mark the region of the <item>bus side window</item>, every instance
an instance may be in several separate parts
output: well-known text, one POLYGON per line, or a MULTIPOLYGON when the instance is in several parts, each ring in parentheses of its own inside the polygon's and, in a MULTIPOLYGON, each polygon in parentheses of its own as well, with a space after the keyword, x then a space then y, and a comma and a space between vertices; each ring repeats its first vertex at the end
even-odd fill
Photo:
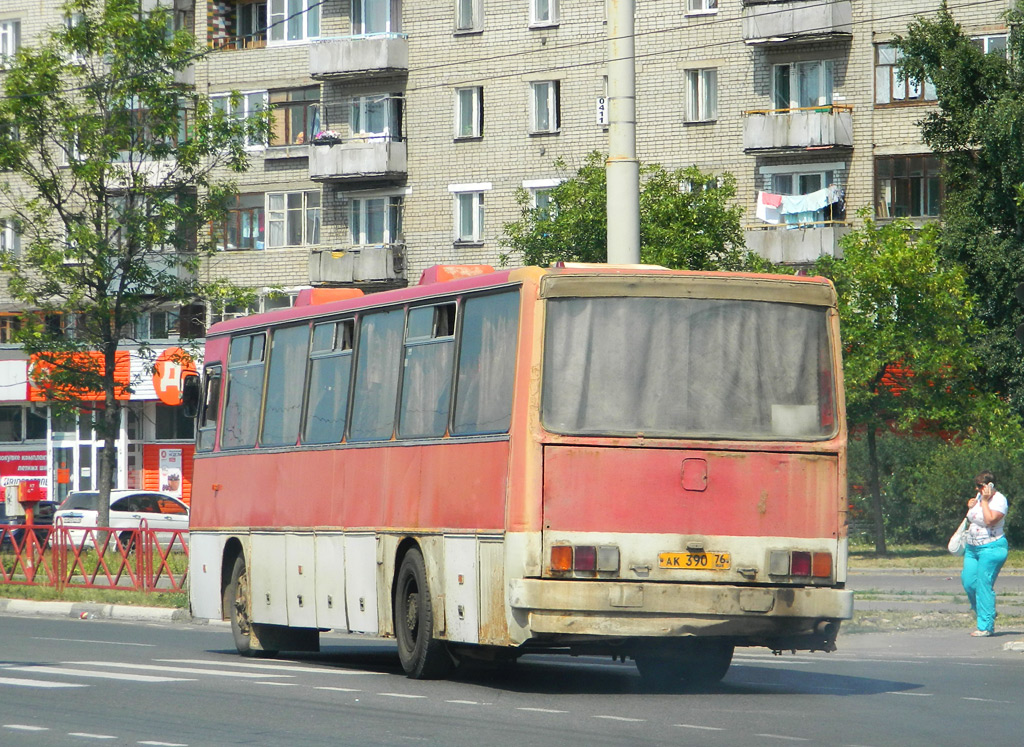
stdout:
POLYGON ((211 451, 215 445, 217 418, 219 409, 222 370, 219 365, 206 367, 204 374, 205 388, 204 397, 198 417, 198 430, 197 451, 211 451))
POLYGON ((515 364, 519 321, 519 291, 467 298, 464 305, 456 381, 455 405, 451 431, 453 435, 493 434, 508 432, 511 420, 515 364))
POLYGON ((354 320, 347 319, 314 325, 310 360, 309 396, 302 442, 316 444, 341 442, 344 433, 348 404, 352 365, 354 330, 354 320))
POLYGON ((256 445, 263 392, 265 333, 237 337, 231 340, 225 403, 220 436, 222 448, 250 448, 256 445))
POLYGON ((272 334, 270 359, 266 387, 266 399, 263 425, 260 441, 261 446, 281 446, 294 445, 298 438, 305 382, 305 362, 308 358, 309 342, 309 324, 274 329, 272 334))
POLYGON ((404 309, 393 309, 385 311, 370 313, 361 318, 357 351, 356 376, 349 436, 350 441, 390 440, 393 434, 396 404, 398 396, 398 381, 402 357, 402 342, 405 317, 404 309))
POLYGON ((401 405, 398 431, 400 437, 442 437, 447 429, 451 392, 456 312, 456 303, 449 303, 413 308, 409 312, 406 336, 401 405))

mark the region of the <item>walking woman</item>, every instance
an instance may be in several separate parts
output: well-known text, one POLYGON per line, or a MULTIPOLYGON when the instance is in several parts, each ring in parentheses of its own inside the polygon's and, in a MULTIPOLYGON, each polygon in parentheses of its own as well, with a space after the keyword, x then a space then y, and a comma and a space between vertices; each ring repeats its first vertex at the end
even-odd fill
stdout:
POLYGON ((977 495, 968 501, 968 534, 965 548, 962 580, 971 608, 977 615, 977 629, 970 634, 975 637, 987 637, 993 635, 996 611, 994 583, 1008 555, 1008 545, 1003 531, 1004 521, 1008 508, 1007 498, 995 489, 993 473, 984 470, 975 479, 977 495))

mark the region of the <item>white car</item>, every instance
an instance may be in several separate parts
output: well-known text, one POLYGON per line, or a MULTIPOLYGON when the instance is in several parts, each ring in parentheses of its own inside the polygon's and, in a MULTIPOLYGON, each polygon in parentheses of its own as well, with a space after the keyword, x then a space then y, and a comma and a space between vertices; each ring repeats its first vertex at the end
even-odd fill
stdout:
MULTIPOLYGON (((123 546, 128 547, 132 540, 132 530, 140 529, 144 520, 150 530, 182 530, 181 542, 187 543, 187 531, 189 527, 189 510, 186 504, 169 494, 156 491, 118 489, 110 492, 109 524, 111 528, 118 531, 118 536, 123 546)), ((68 539, 76 546, 92 546, 94 535, 84 531, 88 528, 97 528, 99 491, 77 491, 69 494, 56 510, 53 518, 55 526, 61 525, 68 530, 68 539)), ((165 545, 173 539, 169 534, 162 532, 156 536, 161 545, 165 545)), ((174 549, 182 550, 175 541, 174 549)))

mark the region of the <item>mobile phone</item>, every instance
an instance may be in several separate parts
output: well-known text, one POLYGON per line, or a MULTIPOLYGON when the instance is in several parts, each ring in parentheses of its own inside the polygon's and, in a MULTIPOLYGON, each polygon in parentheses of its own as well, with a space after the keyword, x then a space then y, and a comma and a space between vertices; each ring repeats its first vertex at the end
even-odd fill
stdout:
POLYGON ((988 486, 990 489, 994 489, 994 483, 990 482, 989 481, 988 486))

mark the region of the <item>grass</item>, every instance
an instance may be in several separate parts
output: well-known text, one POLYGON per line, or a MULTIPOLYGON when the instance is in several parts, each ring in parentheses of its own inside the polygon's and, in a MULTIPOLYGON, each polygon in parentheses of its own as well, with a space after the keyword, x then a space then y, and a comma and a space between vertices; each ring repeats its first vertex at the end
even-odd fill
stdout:
MULTIPOLYGON (((80 588, 67 585, 62 591, 51 585, 44 585, 48 577, 41 567, 37 579, 44 580, 42 585, 10 584, 0 583, 0 598, 12 598, 42 601, 63 601, 68 602, 182 608, 188 607, 188 592, 145 592, 127 588, 80 588)), ((68 551, 67 562, 71 572, 69 584, 85 584, 87 576, 100 584, 113 582, 101 568, 97 573, 98 555, 93 548, 89 548, 82 551, 76 563, 72 552, 68 551)), ((188 560, 184 553, 170 553, 166 561, 166 567, 161 569, 160 578, 166 580, 169 572, 180 582, 187 570, 188 560)), ((2 552, 0 560, 7 572, 16 579, 25 577, 17 565, 16 556, 10 552, 2 552)), ((116 577, 122 568, 122 558, 118 552, 107 552, 106 564, 112 577, 116 577)), ((131 568, 135 569, 138 558, 132 553, 128 562, 131 568)), ((153 564, 154 571, 160 564, 159 557, 154 551, 153 564)), ((121 573, 122 581, 127 581, 128 575, 126 569, 121 573)))
MULTIPOLYGON (((855 569, 879 569, 900 568, 923 569, 935 568, 940 569, 959 568, 962 564, 962 558, 952 555, 943 547, 939 548, 929 545, 908 545, 890 546, 886 555, 877 555, 873 545, 851 543, 849 551, 849 567, 855 569)), ((1011 549, 1004 567, 1007 570, 1024 569, 1024 550, 1011 549)))

